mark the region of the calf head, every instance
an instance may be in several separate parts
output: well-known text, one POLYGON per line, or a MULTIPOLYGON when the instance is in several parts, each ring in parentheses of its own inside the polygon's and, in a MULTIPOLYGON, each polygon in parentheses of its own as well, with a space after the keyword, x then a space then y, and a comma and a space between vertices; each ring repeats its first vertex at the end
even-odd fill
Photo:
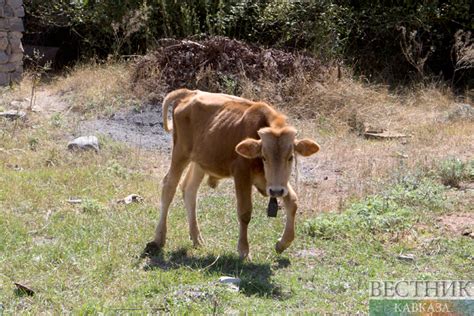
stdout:
POLYGON ((309 139, 296 139, 297 130, 290 126, 286 126, 281 128, 267 127, 258 130, 259 140, 250 138, 245 139, 236 146, 236 152, 243 157, 250 159, 261 158, 263 162, 264 169, 267 186, 266 191, 267 195, 274 197, 282 197, 288 195, 288 184, 291 173, 291 169, 295 153, 304 156, 309 156, 319 151, 319 145, 315 142, 309 139))

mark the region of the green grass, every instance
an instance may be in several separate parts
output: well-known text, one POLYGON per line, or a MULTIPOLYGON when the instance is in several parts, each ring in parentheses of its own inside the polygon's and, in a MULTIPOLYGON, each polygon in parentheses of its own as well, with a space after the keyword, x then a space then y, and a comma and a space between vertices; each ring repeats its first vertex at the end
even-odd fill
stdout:
POLYGON ((226 182, 216 191, 203 187, 200 195, 199 218, 206 247, 194 249, 188 237, 185 212, 178 192, 170 214, 168 242, 165 252, 151 258, 140 258, 145 245, 151 239, 158 216, 159 189, 162 173, 151 174, 149 163, 160 163, 160 159, 102 138, 104 145, 99 153, 71 153, 66 150, 60 127, 45 124, 33 129, 23 125, 12 138, 13 126, 3 122, 0 146, 8 151, 0 153, 0 301, 6 313, 72 312, 77 313, 115 312, 119 309, 140 309, 136 313, 163 311, 178 313, 218 313, 244 311, 252 313, 341 312, 367 312, 369 279, 470 279, 474 272, 472 265, 474 245, 470 238, 445 234, 435 220, 439 215, 457 211, 457 199, 447 195, 447 188, 424 176, 406 176, 378 194, 350 203, 345 212, 299 216, 297 239, 284 255, 274 254, 274 244, 284 228, 282 211, 277 219, 266 218, 265 211, 266 200, 255 195, 254 214, 248 231, 253 261, 239 261, 236 250, 238 231, 233 190, 230 182, 226 182), (242 281, 239 292, 234 292, 218 282, 219 276, 238 276, 242 281), (114 201, 131 193, 137 193, 145 198, 142 204, 118 205, 114 201), (36 292, 32 297, 16 291, 13 282, 29 285, 36 292), (397 257, 401 253, 415 254, 414 262, 401 261, 397 257), (72 197, 85 199, 81 205, 73 205, 66 201, 72 197), (24 169, 17 171, 11 165, 18 165, 24 169))

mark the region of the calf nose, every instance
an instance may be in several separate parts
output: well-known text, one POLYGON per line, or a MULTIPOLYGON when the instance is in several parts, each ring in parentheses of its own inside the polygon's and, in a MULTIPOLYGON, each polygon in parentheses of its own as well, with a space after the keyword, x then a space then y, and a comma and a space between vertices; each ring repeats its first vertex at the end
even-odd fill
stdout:
POLYGON ((284 194, 284 190, 283 188, 279 189, 274 189, 270 188, 269 191, 270 196, 275 197, 279 197, 283 195, 284 194))

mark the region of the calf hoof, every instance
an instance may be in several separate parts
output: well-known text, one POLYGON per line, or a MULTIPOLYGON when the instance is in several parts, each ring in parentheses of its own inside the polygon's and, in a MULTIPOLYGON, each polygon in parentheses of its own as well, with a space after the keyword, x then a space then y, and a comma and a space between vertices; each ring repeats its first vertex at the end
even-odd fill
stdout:
POLYGON ((193 247, 197 248, 202 247, 205 245, 203 238, 200 235, 199 237, 193 240, 193 247))
POLYGON ((250 253, 249 252, 241 253, 239 251, 239 259, 245 261, 243 260, 247 261, 251 261, 252 259, 252 257, 250 253))
POLYGON ((151 256, 158 254, 159 254, 163 247, 164 246, 160 246, 154 241, 150 241, 152 242, 147 243, 142 253, 142 257, 146 257, 151 256))
POLYGON ((281 253, 286 249, 287 249, 289 245, 285 244, 280 241, 278 241, 275 246, 275 251, 280 254, 281 253))
POLYGON ((247 260, 245 259, 250 260, 251 258, 250 253, 248 248, 240 248, 238 249, 239 257, 242 260, 247 260))

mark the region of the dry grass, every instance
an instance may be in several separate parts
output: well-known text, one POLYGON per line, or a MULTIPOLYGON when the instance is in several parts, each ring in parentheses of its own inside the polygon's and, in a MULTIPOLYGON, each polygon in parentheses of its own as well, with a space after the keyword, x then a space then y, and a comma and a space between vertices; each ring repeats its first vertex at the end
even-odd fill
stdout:
MULTIPOLYGON (((300 135, 315 138, 322 146, 322 151, 312 158, 301 160, 301 171, 302 184, 299 189, 304 210, 313 212, 341 210, 348 200, 379 191, 381 184, 404 173, 420 168, 429 169, 440 159, 454 156, 466 161, 474 151, 474 126, 470 122, 446 120, 447 115, 456 101, 456 97, 447 87, 433 84, 391 92, 387 86, 369 84, 352 79, 349 69, 342 69, 343 76, 339 78, 337 68, 329 68, 325 82, 309 80, 303 73, 276 83, 268 81, 253 82, 243 76, 239 87, 235 87, 236 82, 229 81, 226 86, 212 80, 217 76, 211 69, 204 69, 197 75, 197 80, 206 81, 205 85, 213 85, 227 93, 240 90, 240 95, 248 98, 268 101, 289 115, 292 122, 300 131, 300 135), (403 140, 375 141, 367 140, 358 135, 367 127, 381 128, 408 134, 410 138, 403 140)), ((72 105, 72 109, 83 113, 88 112, 94 115, 112 113, 118 108, 139 104, 130 92, 130 69, 128 65, 120 63, 101 65, 94 64, 78 66, 74 71, 42 88, 72 105)), ((10 99, 28 93, 30 83, 27 79, 9 95, 10 99)), ((152 98, 161 99, 165 91, 158 91, 152 98)))
POLYGON ((471 122, 463 120, 447 120, 448 113, 452 111, 458 98, 446 86, 433 84, 409 88, 393 92, 386 86, 368 84, 349 78, 350 73, 346 70, 346 75, 338 79, 335 71, 323 82, 308 82, 303 78, 290 78, 278 85, 262 82, 257 85, 249 81, 244 86, 243 95, 252 99, 268 100, 288 114, 303 136, 314 137, 321 145, 322 149, 320 153, 302 163, 303 184, 300 188, 300 195, 304 196, 305 208, 317 212, 322 211, 341 210, 348 200, 380 191, 382 185, 404 173, 410 173, 420 169, 429 170, 440 160, 450 157, 457 157, 462 160, 470 159, 474 150, 474 126, 471 122), (364 139, 360 134, 367 128, 383 129, 403 133, 410 137, 406 139, 380 141, 364 139))
POLYGON ((73 106, 71 110, 84 113, 91 111, 99 113, 105 110, 109 112, 132 105, 135 101, 130 93, 129 65, 122 63, 112 63, 100 64, 93 63, 78 66, 71 72, 62 77, 57 78, 50 88, 57 94, 62 96, 67 99, 73 106))
MULTIPOLYGON (((463 236, 447 234, 436 225, 436 218, 449 212, 448 203, 453 203, 453 212, 472 213, 472 199, 466 199, 468 192, 456 191, 456 197, 445 200, 441 184, 436 184, 434 198, 413 209, 406 223, 418 220, 424 227, 397 228, 394 234, 409 237, 391 240, 392 235, 370 234, 364 229, 353 227, 355 233, 343 231, 347 223, 343 216, 323 217, 315 212, 345 210, 350 200, 375 192, 384 192, 392 178, 408 176, 412 172, 431 169, 438 160, 451 156, 468 159, 474 150, 474 125, 468 122, 443 120, 455 99, 450 93, 431 87, 402 94, 392 94, 384 87, 375 87, 345 78, 312 85, 303 81, 281 82, 286 88, 261 84, 259 89, 243 91, 250 97, 274 102, 286 112, 304 137, 314 137, 322 146, 322 151, 310 159, 300 159, 302 183, 299 187, 300 209, 298 220, 298 237, 284 256, 274 256, 273 245, 283 228, 284 216, 270 221, 264 214, 266 200, 257 196, 250 231, 254 262, 241 262, 234 256, 238 230, 235 215, 235 201, 232 183, 226 180, 216 191, 203 187, 200 193, 198 212, 207 247, 199 249, 190 249, 184 207, 178 192, 170 214, 168 245, 162 258, 155 258, 155 265, 137 259, 145 244, 152 236, 157 217, 160 182, 169 165, 169 155, 156 151, 145 151, 104 139, 100 153, 71 153, 65 147, 75 120, 84 119, 84 112, 96 115, 131 104, 117 102, 116 97, 133 100, 127 92, 127 67, 123 65, 104 66, 82 66, 65 77, 41 87, 39 91, 69 104, 59 115, 46 116, 41 113, 29 113, 27 121, 0 120, 0 228, 0 250, 5 259, 0 261, 0 302, 8 313, 115 313, 122 308, 142 308, 141 312, 195 313, 199 314, 249 312, 258 314, 311 312, 316 313, 367 312, 367 274, 376 279, 417 279, 422 271, 425 279, 465 279, 472 275, 472 241, 463 236), (353 132, 347 121, 355 111, 362 122, 373 122, 413 135, 408 141, 369 141, 353 132), (308 223, 337 228, 334 238, 311 237, 303 228, 308 223), (241 290, 236 293, 220 287, 216 281, 223 274, 242 278, 241 290), (115 200, 136 192, 145 198, 142 204, 116 205, 115 200), (26 283, 37 292, 32 298, 17 292, 12 282, 26 283), (401 252, 416 254, 416 263, 406 263, 396 259, 401 252), (66 202, 71 197, 83 198, 87 203, 75 205, 66 202), (436 252, 426 250, 433 240, 436 252), (77 108, 80 112, 66 112, 70 106, 77 108)), ((25 80, 20 86, 5 92, 10 101, 21 96, 30 84, 25 80)), ((418 202, 425 202, 425 197, 411 190, 418 202)), ((365 207, 363 202, 353 205, 353 211, 365 207)), ((410 205, 399 202, 402 210, 410 205)), ((385 220, 384 213, 376 218, 385 220)))

